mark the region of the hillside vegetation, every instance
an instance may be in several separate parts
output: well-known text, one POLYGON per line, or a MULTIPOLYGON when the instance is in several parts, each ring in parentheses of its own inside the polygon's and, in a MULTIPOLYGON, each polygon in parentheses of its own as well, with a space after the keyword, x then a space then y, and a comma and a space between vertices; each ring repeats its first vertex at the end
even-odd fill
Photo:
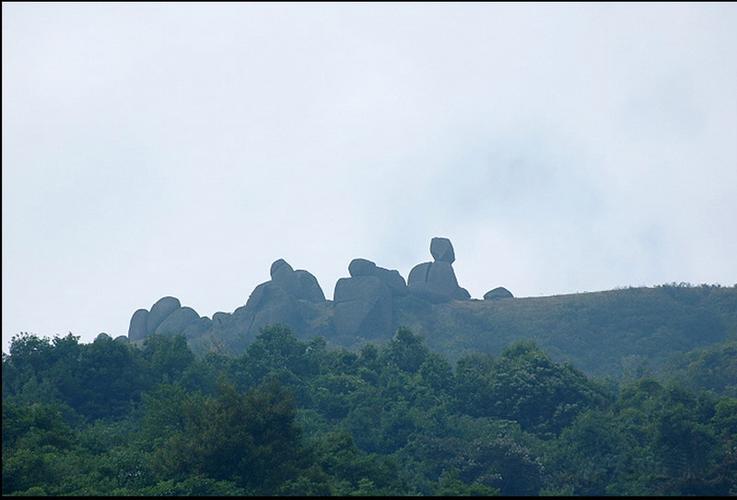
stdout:
POLYGON ((519 298, 495 301, 457 301, 441 304, 424 304, 408 296, 401 305, 398 322, 426 338, 429 347, 456 360, 465 353, 475 351, 497 354, 515 340, 533 340, 554 359, 569 362, 590 375, 620 377, 659 371, 667 361, 680 354, 731 338, 737 340, 737 289, 711 286, 690 287, 670 285, 652 288, 633 288, 600 292, 533 298, 519 298))
MULTIPOLYGON (((149 336, 140 346, 101 335, 91 344, 80 344, 73 335, 48 340, 25 334, 14 338, 2 364, 3 418, 3 494, 46 495, 238 495, 254 494, 335 495, 561 495, 722 495, 737 494, 737 400, 714 389, 687 388, 646 377, 618 385, 597 383, 569 364, 557 364, 532 342, 514 342, 497 356, 469 352, 454 364, 428 348, 422 338, 403 328, 385 344, 366 344, 356 352, 329 348, 321 337, 303 343, 289 329, 269 326, 239 356, 193 355, 183 336, 149 336)), ((725 357, 707 352, 687 356, 686 370, 718 370, 725 357)))

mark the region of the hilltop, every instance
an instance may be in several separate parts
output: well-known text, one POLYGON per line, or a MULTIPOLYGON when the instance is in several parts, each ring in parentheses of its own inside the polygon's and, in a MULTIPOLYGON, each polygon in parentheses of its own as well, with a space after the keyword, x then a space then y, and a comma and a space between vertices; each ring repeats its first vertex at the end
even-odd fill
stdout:
POLYGON ((302 340, 322 336, 332 345, 356 349, 367 342, 388 341, 401 325, 426 338, 427 346, 455 360, 470 352, 498 353, 515 340, 533 340, 558 361, 567 361, 591 375, 621 377, 656 370, 683 353, 737 337, 737 288, 705 285, 695 287, 683 284, 541 297, 517 298, 505 288, 498 286, 484 295, 484 300, 472 299, 467 291, 458 284, 452 265, 456 258, 453 246, 447 238, 433 238, 429 249, 434 261, 419 264, 412 269, 406 282, 398 271, 385 269, 366 259, 355 258, 348 267, 350 277, 342 278, 335 285, 334 300, 327 300, 316 278, 306 270, 296 270, 281 258, 271 265, 271 280, 257 286, 243 306, 230 313, 218 312, 211 318, 201 316, 174 297, 163 297, 149 309, 136 310, 131 319, 127 340, 139 343, 151 335, 184 335, 193 351, 200 354, 213 351, 233 355, 241 354, 266 325, 281 324, 291 327, 302 340))

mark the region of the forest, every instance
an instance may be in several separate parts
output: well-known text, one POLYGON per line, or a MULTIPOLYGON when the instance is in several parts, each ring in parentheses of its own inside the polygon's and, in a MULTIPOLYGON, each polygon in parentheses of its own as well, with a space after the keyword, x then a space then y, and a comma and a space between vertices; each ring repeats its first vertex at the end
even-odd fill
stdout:
POLYGON ((731 338, 673 360, 667 372, 618 379, 588 376, 571 364, 556 362, 531 340, 511 342, 499 355, 472 351, 453 361, 428 348, 424 338, 403 327, 386 343, 368 343, 354 351, 333 347, 320 337, 303 342, 287 326, 268 326, 238 357, 211 353, 194 356, 184 337, 152 335, 139 345, 102 334, 86 345, 72 334, 50 338, 23 333, 14 337, 2 361, 2 485, 4 495, 672 495, 737 495, 737 341, 731 338))

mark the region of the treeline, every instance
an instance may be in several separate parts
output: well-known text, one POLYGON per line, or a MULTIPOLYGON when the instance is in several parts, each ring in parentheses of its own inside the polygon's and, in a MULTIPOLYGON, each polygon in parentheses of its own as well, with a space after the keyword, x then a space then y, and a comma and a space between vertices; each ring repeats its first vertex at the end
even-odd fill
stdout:
MULTIPOLYGON (((531 342, 516 342, 498 356, 471 353, 453 365, 426 347, 422 338, 403 328, 387 344, 363 346, 359 352, 328 348, 321 338, 302 343, 287 328, 267 327, 239 358, 210 354, 196 359, 182 337, 150 337, 139 347, 101 335, 91 344, 82 344, 72 335, 50 339, 25 334, 15 337, 2 361, 3 421, 3 494, 34 495, 537 495, 639 495, 737 495, 737 400, 718 390, 731 384, 719 382, 715 389, 684 389, 644 377, 621 387, 589 379, 570 365, 555 363, 531 342)), ((689 361, 698 365, 713 354, 689 361)))

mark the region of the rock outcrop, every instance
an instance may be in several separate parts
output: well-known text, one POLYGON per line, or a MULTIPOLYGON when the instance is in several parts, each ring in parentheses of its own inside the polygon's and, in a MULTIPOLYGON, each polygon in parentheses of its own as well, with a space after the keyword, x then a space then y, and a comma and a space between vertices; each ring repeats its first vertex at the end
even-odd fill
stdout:
POLYGON ((358 258, 351 261, 348 268, 351 277, 338 279, 334 294, 334 323, 336 335, 346 337, 380 338, 391 334, 393 323, 393 297, 407 294, 406 280, 395 270, 390 270, 379 267, 373 262, 366 259, 358 258))
POLYGON ((137 309, 131 318, 128 334, 129 340, 134 341, 142 340, 148 335, 147 324, 147 319, 149 311, 145 309, 137 309))
POLYGON ((217 313, 217 327, 239 331, 241 335, 250 337, 255 336, 261 328, 267 325, 279 323, 289 326, 298 331, 303 329, 315 306, 325 303, 325 296, 315 277, 306 270, 295 270, 283 259, 278 259, 271 266, 270 270, 271 280, 260 284, 254 289, 244 306, 239 308, 230 316, 223 316, 224 313, 217 313))
POLYGON ((432 239, 430 249, 435 262, 427 262, 419 264, 412 269, 408 278, 408 290, 419 297, 432 302, 441 302, 455 299, 460 300, 470 299, 470 294, 463 288, 459 286, 452 266, 455 259, 454 251, 450 239, 437 237, 432 239))
POLYGON ((182 307, 175 310, 164 319, 159 325, 154 332, 154 334, 173 336, 182 332, 191 324, 199 320, 199 316, 191 307, 182 307))
MULTIPOLYGON (((384 268, 369 260, 362 258, 353 259, 348 266, 349 277, 339 279, 335 287, 333 301, 327 300, 315 276, 305 270, 295 269, 282 258, 271 263, 269 280, 255 287, 244 305, 231 312, 216 312, 211 318, 201 317, 191 307, 183 307, 176 297, 162 297, 149 310, 139 309, 132 315, 127 336, 131 342, 139 342, 151 335, 184 335, 192 345, 203 351, 211 350, 235 353, 241 352, 259 333, 267 325, 281 324, 290 327, 300 338, 310 338, 316 335, 338 339, 347 344, 364 339, 389 339, 397 327, 417 316, 429 314, 443 302, 470 299, 470 294, 459 285, 453 267, 455 252, 449 239, 436 237, 431 239, 430 252, 434 260, 417 265, 411 271, 407 281, 398 271, 384 268)), ((496 290, 487 299, 501 297, 496 290)))
POLYGON ((168 296, 160 299, 152 306, 147 317, 146 328, 148 335, 153 334, 166 317, 181 307, 180 301, 174 297, 168 296))
POLYGON ((181 307, 180 301, 174 297, 167 296, 160 299, 152 306, 150 310, 140 309, 134 312, 129 325, 128 337, 129 341, 140 341, 153 334, 170 335, 182 334, 187 335, 188 328, 204 319, 211 321, 206 318, 202 318, 190 307, 181 307))
POLYGON ((513 298, 513 294, 510 291, 503 287, 498 287, 488 292, 483 296, 484 300, 499 300, 509 298, 513 298))

